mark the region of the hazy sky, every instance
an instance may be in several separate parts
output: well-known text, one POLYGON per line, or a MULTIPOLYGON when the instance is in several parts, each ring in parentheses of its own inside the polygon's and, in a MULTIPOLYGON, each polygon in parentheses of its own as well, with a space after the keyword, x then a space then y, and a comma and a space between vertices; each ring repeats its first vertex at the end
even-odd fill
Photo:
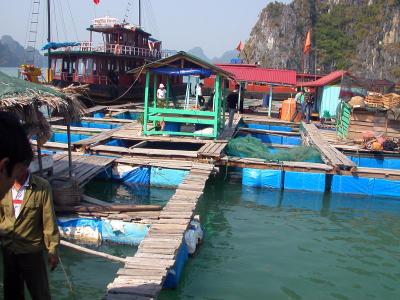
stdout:
MULTIPOLYGON (((235 48, 240 40, 247 39, 252 28, 256 22, 260 11, 271 1, 267 0, 162 0, 142 0, 144 27, 157 38, 163 40, 163 49, 188 50, 196 46, 201 46, 209 57, 219 56, 224 52, 235 48)), ((128 20, 133 23, 138 23, 137 10, 138 0, 131 1, 125 0, 101 0, 99 5, 95 6, 92 0, 50 0, 53 4, 53 30, 52 39, 56 41, 82 41, 90 39, 86 29, 90 24, 93 18, 107 15, 123 19, 129 2, 132 3, 130 16, 128 20)), ((30 14, 30 6, 33 0, 0 0, 0 35, 10 34, 23 45, 25 44, 28 18, 30 14)), ((46 17, 45 8, 46 0, 41 0, 39 27, 37 39, 37 49, 45 42, 46 36, 45 25, 46 17)))

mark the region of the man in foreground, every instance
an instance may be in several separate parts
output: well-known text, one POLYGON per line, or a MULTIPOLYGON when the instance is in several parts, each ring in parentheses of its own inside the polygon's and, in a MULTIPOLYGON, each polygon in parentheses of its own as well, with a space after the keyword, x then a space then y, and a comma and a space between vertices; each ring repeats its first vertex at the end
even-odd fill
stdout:
POLYGON ((32 150, 28 139, 25 132, 20 123, 11 113, 4 112, 0 112, 0 186, 0 201, 12 186, 17 174, 24 165, 24 162, 32 159, 32 150))
POLYGON ((46 266, 44 260, 44 250, 48 251, 48 264, 51 270, 54 270, 58 263, 57 249, 59 244, 59 234, 53 204, 51 187, 47 181, 29 173, 28 167, 32 159, 32 155, 17 175, 12 189, 6 195, 0 205, 0 229, 3 233, 2 244, 4 271, 4 300, 24 300, 24 283, 25 283, 33 300, 51 300, 46 266))

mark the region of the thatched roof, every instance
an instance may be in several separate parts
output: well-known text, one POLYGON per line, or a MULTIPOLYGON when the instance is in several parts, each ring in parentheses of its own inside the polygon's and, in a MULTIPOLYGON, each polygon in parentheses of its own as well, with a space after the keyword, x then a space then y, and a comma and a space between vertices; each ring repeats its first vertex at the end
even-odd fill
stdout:
POLYGON ((51 114, 47 117, 54 116, 60 116, 64 118, 67 123, 79 120, 84 108, 80 101, 74 95, 66 95, 50 87, 33 83, 16 78, 8 76, 0 71, 0 110, 14 112, 24 124, 30 134, 38 136, 38 140, 43 141, 51 136, 50 127, 44 115, 51 114))

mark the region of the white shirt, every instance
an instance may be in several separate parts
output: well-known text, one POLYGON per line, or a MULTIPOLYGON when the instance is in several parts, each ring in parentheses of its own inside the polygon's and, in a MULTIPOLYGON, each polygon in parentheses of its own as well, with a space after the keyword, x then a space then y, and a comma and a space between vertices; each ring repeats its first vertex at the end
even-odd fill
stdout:
POLYGON ((160 87, 157 91, 157 99, 160 99, 165 100, 166 96, 166 89, 160 89, 160 87))
POLYGON ((196 90, 196 95, 198 96, 202 96, 202 87, 199 85, 197 85, 196 90))
POLYGON ((23 202, 26 189, 29 187, 30 174, 29 174, 26 180, 19 190, 16 190, 14 186, 12 188, 12 197, 14 209, 14 214, 16 219, 17 219, 20 213, 21 207, 23 202))

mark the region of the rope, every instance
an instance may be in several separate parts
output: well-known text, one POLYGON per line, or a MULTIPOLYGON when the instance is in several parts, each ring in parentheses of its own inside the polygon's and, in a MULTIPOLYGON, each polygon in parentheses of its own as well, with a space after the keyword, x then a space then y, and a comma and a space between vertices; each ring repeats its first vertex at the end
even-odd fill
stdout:
POLYGON ((73 296, 73 299, 76 299, 75 292, 73 289, 72 282, 70 280, 66 271, 63 263, 61 259, 61 256, 59 256, 60 265, 62 269, 65 276, 66 280, 68 284, 68 286, 73 296))
MULTIPOLYGON (((53 13, 53 19, 54 17, 53 25, 55 22, 56 27, 55 25, 57 40, 60 41, 58 29, 56 12, 55 1, 56 0, 54 0, 52 4, 54 5, 52 5, 53 13)), ((49 39, 52 40, 52 39, 53 38, 49 39)))
POLYGON ((86 94, 89 100, 93 102, 94 103, 105 103, 109 104, 117 101, 124 97, 133 87, 136 83, 141 75, 144 69, 145 65, 146 64, 144 64, 141 69, 139 73, 134 81, 130 87, 120 96, 113 100, 104 100, 106 101, 96 100, 92 99, 86 92, 86 94))
POLYGON ((68 36, 66 27, 65 22, 63 11, 63 6, 62 8, 61 0, 57 0, 58 4, 58 8, 60 12, 61 18, 61 25, 64 35, 64 40, 68 40, 68 36))
POLYGON ((69 13, 71 17, 73 26, 75 33, 76 39, 78 42, 79 37, 78 39, 78 35, 75 22, 73 16, 72 12, 71 11, 69 0, 67 0, 67 2, 69 13))

